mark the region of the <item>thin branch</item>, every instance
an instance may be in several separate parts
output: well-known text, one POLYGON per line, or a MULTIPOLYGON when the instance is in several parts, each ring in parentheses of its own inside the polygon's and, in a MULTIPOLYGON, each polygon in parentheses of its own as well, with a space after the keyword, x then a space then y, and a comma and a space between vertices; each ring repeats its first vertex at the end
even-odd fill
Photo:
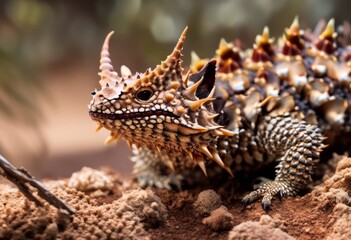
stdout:
POLYGON ((39 206, 43 206, 43 204, 32 194, 32 190, 29 188, 28 184, 36 189, 39 196, 50 204, 58 209, 64 210, 71 214, 75 213, 75 209, 68 205, 62 200, 49 191, 42 183, 34 178, 29 172, 22 168, 23 169, 16 168, 1 155, 0 156, 0 168, 2 168, 2 175, 9 180, 14 183, 25 196, 39 206))

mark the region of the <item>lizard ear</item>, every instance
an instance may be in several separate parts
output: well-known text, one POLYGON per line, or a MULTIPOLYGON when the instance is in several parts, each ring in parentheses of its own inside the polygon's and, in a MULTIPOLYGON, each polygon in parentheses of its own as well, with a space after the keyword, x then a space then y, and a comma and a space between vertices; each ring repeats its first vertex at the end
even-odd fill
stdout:
POLYGON ((166 60, 161 62, 161 64, 157 65, 155 69, 150 72, 148 71, 144 73, 144 77, 141 79, 141 83, 147 85, 149 85, 151 81, 152 83, 156 78, 165 79, 173 79, 177 78, 180 82, 183 79, 181 78, 183 69, 181 66, 182 60, 182 51, 187 32, 188 28, 189 27, 186 27, 180 37, 177 44, 174 49, 172 53, 166 58, 166 60))
POLYGON ((196 83, 200 81, 202 82, 197 86, 196 93, 196 96, 200 99, 206 98, 211 92, 214 86, 215 81, 216 67, 216 60, 212 59, 198 72, 194 74, 189 77, 190 81, 196 83))

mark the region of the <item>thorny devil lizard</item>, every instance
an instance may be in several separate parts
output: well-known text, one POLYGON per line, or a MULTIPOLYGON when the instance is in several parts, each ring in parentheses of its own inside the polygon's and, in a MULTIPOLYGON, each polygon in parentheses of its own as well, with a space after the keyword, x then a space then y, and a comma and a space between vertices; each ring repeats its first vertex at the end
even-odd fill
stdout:
POLYGON ((333 18, 328 24, 319 23, 314 32, 301 30, 296 17, 290 28, 286 29, 284 34, 276 46, 270 37, 268 27, 264 28, 262 35, 257 35, 253 49, 243 50, 239 46, 221 39, 215 58, 210 60, 200 59, 193 53, 192 65, 185 76, 181 67, 183 45, 187 31, 186 27, 172 53, 153 70, 134 74, 125 66, 121 67, 121 77, 113 68, 109 53, 109 40, 113 32, 107 36, 102 48, 99 72, 101 89, 92 92, 93 98, 89 106, 89 113, 92 119, 98 123, 97 129, 105 128, 112 132, 107 142, 124 138, 133 149, 134 171, 137 175, 141 185, 152 185, 169 189, 171 184, 179 185, 186 171, 192 175, 192 170, 198 165, 206 176, 208 167, 219 166, 231 175, 236 172, 252 172, 269 163, 276 162, 276 178, 272 181, 264 181, 256 190, 243 197, 243 203, 250 203, 262 197, 262 205, 265 210, 269 209, 273 197, 278 194, 282 196, 294 196, 309 183, 320 158, 320 152, 340 133, 350 131, 351 121, 351 97, 350 90, 351 76, 351 49, 348 45, 349 32, 346 27, 335 30, 333 18), (328 135, 330 142, 324 141, 328 135))

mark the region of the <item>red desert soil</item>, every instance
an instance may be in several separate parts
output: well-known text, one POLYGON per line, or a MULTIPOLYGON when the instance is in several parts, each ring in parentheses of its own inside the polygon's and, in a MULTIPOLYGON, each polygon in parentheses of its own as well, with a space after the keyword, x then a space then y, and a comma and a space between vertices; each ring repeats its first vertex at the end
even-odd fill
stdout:
POLYGON ((310 192, 292 198, 274 199, 271 210, 267 212, 261 209, 260 201, 248 206, 241 205, 241 198, 249 189, 238 189, 231 184, 217 188, 205 186, 179 192, 149 188, 145 190, 139 188, 134 179, 123 179, 116 173, 108 169, 96 170, 89 168, 84 168, 67 179, 54 181, 45 181, 46 185, 57 195, 77 210, 71 217, 46 204, 43 208, 39 208, 24 198, 18 190, 7 185, 0 185, 0 239, 156 239, 351 239, 351 200, 350 196, 351 186, 351 158, 336 155, 331 162, 334 167, 330 167, 321 181, 310 187, 310 192))

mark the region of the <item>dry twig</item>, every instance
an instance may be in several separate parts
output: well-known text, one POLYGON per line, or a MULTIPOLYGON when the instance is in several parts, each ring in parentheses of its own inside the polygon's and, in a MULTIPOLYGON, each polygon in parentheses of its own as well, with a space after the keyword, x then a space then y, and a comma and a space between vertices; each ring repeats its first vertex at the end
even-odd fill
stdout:
POLYGON ((39 206, 43 206, 43 204, 33 195, 32 191, 29 186, 30 185, 36 189, 39 196, 50 204, 58 209, 64 210, 71 214, 75 213, 75 209, 66 204, 65 202, 57 197, 48 190, 41 182, 37 180, 27 171, 23 168, 20 169, 15 167, 0 154, 0 169, 2 169, 1 174, 6 178, 15 184, 24 195, 30 200, 34 202, 39 206))

